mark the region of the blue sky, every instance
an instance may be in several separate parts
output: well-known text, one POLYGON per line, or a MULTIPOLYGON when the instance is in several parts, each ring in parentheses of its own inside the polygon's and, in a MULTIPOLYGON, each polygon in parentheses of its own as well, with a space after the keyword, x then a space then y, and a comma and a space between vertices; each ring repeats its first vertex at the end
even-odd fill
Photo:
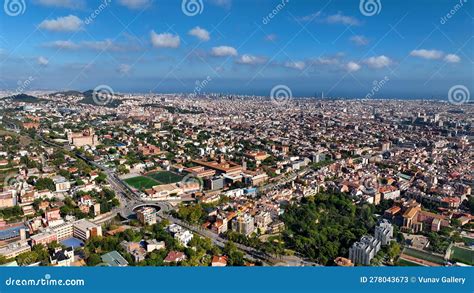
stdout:
POLYGON ((295 96, 313 96, 325 92, 326 96, 363 97, 372 92, 376 81, 389 80, 373 95, 377 97, 393 97, 418 98, 445 97, 452 86, 461 84, 472 90, 474 78, 473 17, 472 1, 456 0, 374 0, 378 13, 369 17, 358 0, 194 0, 198 8, 196 16, 191 10, 183 9, 181 0, 115 0, 109 1, 48 0, 5 0, 20 3, 20 15, 10 6, 4 6, 0 20, 0 89, 15 89, 23 80, 33 77, 29 89, 43 89, 54 90, 69 89, 86 90, 104 84, 119 92, 193 92, 198 81, 211 79, 204 91, 268 95, 273 87, 280 84, 290 87, 295 96))

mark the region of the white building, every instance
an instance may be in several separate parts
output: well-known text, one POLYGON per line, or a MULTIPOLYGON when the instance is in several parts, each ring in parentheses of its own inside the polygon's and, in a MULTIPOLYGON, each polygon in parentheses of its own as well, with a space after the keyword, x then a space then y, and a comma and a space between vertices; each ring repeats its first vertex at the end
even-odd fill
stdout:
POLYGON ((189 231, 184 229, 174 234, 174 238, 179 241, 179 242, 185 246, 192 240, 193 236, 193 234, 189 231))
POLYGON ((349 259, 355 264, 370 265, 371 260, 377 253, 380 249, 381 245, 380 241, 369 235, 365 235, 367 236, 363 236, 359 242, 355 242, 349 250, 349 259))
POLYGON ((391 223, 387 220, 385 219, 380 222, 378 226, 375 227, 375 238, 379 241, 380 241, 382 246, 388 245, 390 242, 393 236, 393 227, 391 223))
POLYGON ((262 233, 265 233, 267 231, 268 227, 272 221, 270 213, 266 211, 259 211, 255 216, 255 223, 257 228, 260 229, 262 233))
POLYGON ((251 215, 247 214, 243 214, 243 215, 237 217, 232 220, 232 230, 233 230, 241 234, 243 234, 247 236, 253 233, 255 229, 254 219, 251 215))
POLYGON ((85 219, 81 219, 73 222, 64 222, 58 225, 50 226, 51 230, 53 230, 57 235, 58 241, 73 237, 80 239, 84 241, 88 239, 93 236, 102 236, 102 229, 100 225, 97 225, 85 219))
POLYGON ((70 190, 70 187, 71 189, 70 183, 65 177, 61 176, 56 176, 52 178, 56 188, 56 192, 65 192, 70 190))
POLYGON ((80 239, 84 241, 88 239, 93 236, 102 236, 102 227, 84 219, 83 219, 76 221, 73 225, 73 236, 80 239))

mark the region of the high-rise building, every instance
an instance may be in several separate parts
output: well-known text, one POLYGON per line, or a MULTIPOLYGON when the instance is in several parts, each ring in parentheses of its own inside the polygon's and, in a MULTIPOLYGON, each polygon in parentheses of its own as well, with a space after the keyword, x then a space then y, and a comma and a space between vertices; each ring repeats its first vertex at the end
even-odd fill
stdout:
POLYGON ((384 219, 379 223, 379 225, 375 227, 375 238, 379 241, 380 241, 382 246, 388 245, 390 242, 393 236, 393 226, 388 220, 384 219))
POLYGON ((156 210, 150 207, 144 207, 137 212, 137 217, 140 222, 144 225, 151 225, 156 224, 156 210))
POLYGON ((355 242, 349 250, 349 259, 355 264, 369 265, 371 260, 377 253, 380 249, 381 245, 380 241, 369 235, 365 235, 367 236, 363 236, 359 242, 355 242))
POLYGON ((254 218, 248 214, 244 214, 233 219, 232 224, 232 230, 245 235, 249 235, 252 234, 255 228, 254 222, 254 218))

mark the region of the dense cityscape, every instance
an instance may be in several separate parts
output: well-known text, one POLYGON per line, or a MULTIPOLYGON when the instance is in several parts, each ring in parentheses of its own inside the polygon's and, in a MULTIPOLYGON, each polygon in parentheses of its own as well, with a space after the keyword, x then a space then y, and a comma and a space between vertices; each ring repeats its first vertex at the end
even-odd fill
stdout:
POLYGON ((473 186, 474 166, 474 105, 470 103, 457 104, 439 100, 388 100, 366 99, 269 97, 214 94, 102 94, 95 90, 85 92, 73 91, 59 92, 31 91, 27 93, 2 92, 0 104, 0 263, 5 266, 474 266, 473 186))

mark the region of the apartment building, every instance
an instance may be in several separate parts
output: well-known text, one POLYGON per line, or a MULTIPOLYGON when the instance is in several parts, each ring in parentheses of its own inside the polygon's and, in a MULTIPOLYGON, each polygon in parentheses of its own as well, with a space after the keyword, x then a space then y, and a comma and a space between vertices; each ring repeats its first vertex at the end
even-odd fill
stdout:
POLYGON ((140 222, 144 225, 151 225, 156 224, 157 220, 156 214, 156 210, 153 208, 149 207, 145 207, 137 211, 137 217, 140 222))
POLYGON ((391 223, 387 220, 385 219, 380 222, 378 226, 375 227, 375 238, 379 241, 380 241, 382 246, 388 245, 390 242, 393 236, 393 227, 391 223))
POLYGON ((369 235, 365 235, 367 236, 363 236, 359 242, 355 242, 349 250, 349 259, 355 264, 370 265, 371 260, 377 253, 380 249, 381 245, 380 241, 369 235))
POLYGON ((248 236, 249 235, 253 233, 255 229, 254 218, 248 214, 244 214, 242 215, 237 217, 232 220, 232 230, 236 231, 237 232, 248 236))
POLYGON ((73 225, 73 236, 80 239, 84 241, 94 236, 102 236, 102 227, 84 219, 83 219, 76 221, 73 225))
POLYGON ((58 241, 58 238, 56 232, 50 230, 32 236, 30 237, 32 246, 41 244, 46 246, 48 244, 54 241, 58 241))

